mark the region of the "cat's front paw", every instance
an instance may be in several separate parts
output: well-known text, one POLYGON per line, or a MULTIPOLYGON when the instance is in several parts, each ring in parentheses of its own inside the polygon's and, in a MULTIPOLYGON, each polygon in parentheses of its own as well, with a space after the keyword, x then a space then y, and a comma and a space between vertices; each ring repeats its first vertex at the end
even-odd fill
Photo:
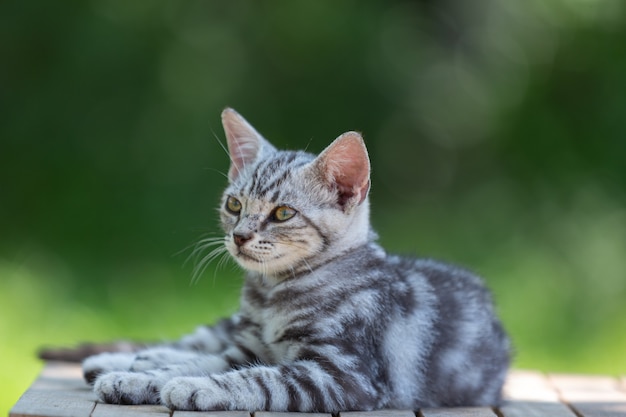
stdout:
POLYGON ((83 362, 82 366, 84 379, 92 386, 98 376, 115 371, 128 371, 136 357, 135 353, 124 353, 118 352, 116 353, 103 353, 88 357, 83 362))
POLYGON ((128 372, 111 372, 97 378, 94 385, 94 391, 101 400, 108 403, 117 404, 159 404, 160 398, 160 389, 163 383, 160 379, 152 375, 146 373, 128 372))
POLYGON ((224 410, 233 409, 231 402, 210 377, 176 377, 165 384, 161 390, 161 403, 171 409, 197 411, 224 410))

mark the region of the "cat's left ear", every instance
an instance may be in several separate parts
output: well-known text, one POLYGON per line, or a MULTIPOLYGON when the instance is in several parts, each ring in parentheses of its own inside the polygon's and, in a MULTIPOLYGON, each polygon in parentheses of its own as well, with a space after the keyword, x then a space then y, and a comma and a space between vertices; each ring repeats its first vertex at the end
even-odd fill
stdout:
POLYGON ((229 154, 231 161, 228 177, 230 182, 234 182, 240 174, 246 167, 250 165, 263 153, 274 152, 275 148, 256 131, 241 115, 231 108, 226 108, 221 115, 223 127, 226 135, 229 154))
POLYGON ((337 193, 338 203, 345 211, 351 207, 361 204, 367 196, 370 185, 370 163, 366 147, 361 135, 356 132, 348 132, 341 135, 318 156, 315 163, 319 173, 325 183, 337 193))

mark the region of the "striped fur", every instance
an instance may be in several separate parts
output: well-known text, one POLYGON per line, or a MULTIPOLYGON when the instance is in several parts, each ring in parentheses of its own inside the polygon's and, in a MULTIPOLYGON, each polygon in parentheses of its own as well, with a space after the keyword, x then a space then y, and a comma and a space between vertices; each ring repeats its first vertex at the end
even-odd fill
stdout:
POLYGON ((125 404, 161 403, 178 410, 253 410, 331 412, 388 408, 417 409, 422 407, 494 405, 500 401, 500 392, 509 363, 509 341, 493 310, 491 297, 479 278, 465 270, 430 260, 418 260, 390 255, 374 242, 376 237, 369 224, 369 160, 361 136, 351 131, 341 136, 317 157, 304 152, 277 151, 234 111, 228 109, 222 114, 232 162, 220 212, 226 250, 247 271, 239 313, 210 327, 204 327, 174 343, 135 353, 110 353, 89 357, 83 364, 85 376, 103 401, 125 404))

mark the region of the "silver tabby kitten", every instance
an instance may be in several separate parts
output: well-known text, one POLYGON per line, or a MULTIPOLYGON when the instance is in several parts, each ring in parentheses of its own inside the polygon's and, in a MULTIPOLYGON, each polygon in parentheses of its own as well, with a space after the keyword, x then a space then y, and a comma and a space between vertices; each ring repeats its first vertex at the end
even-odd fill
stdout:
POLYGON ((430 260, 419 260, 389 255, 375 243, 376 236, 369 224, 370 163, 362 137, 356 132, 344 133, 318 156, 300 151, 278 151, 236 112, 227 108, 222 115, 231 161, 229 183, 222 198, 221 221, 225 234, 223 242, 234 259, 247 271, 239 312, 211 327, 200 327, 195 333, 171 344, 151 348, 138 353, 105 353, 88 358, 83 362, 84 375, 104 402, 125 404, 160 403, 177 410, 252 410, 337 412, 342 410, 415 409, 423 407, 489 405, 497 404, 509 362, 509 341, 493 310, 490 295, 478 277, 464 270, 430 260))

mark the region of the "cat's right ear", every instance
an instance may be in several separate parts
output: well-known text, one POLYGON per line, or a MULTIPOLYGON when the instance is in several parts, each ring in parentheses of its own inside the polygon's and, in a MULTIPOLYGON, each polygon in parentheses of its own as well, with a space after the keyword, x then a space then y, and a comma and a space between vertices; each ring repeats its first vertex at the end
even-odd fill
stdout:
POLYGON ((340 136, 317 157, 315 164, 319 174, 328 187, 337 193, 337 201, 344 211, 347 211, 363 202, 367 196, 370 185, 370 164, 368 154, 362 136, 356 132, 347 132, 340 136))
POLYGON ((226 135, 229 154, 231 162, 230 168, 228 174, 229 181, 234 182, 240 174, 248 166, 254 162, 262 153, 275 151, 275 148, 260 135, 241 115, 231 108, 226 108, 221 115, 223 127, 226 135))

